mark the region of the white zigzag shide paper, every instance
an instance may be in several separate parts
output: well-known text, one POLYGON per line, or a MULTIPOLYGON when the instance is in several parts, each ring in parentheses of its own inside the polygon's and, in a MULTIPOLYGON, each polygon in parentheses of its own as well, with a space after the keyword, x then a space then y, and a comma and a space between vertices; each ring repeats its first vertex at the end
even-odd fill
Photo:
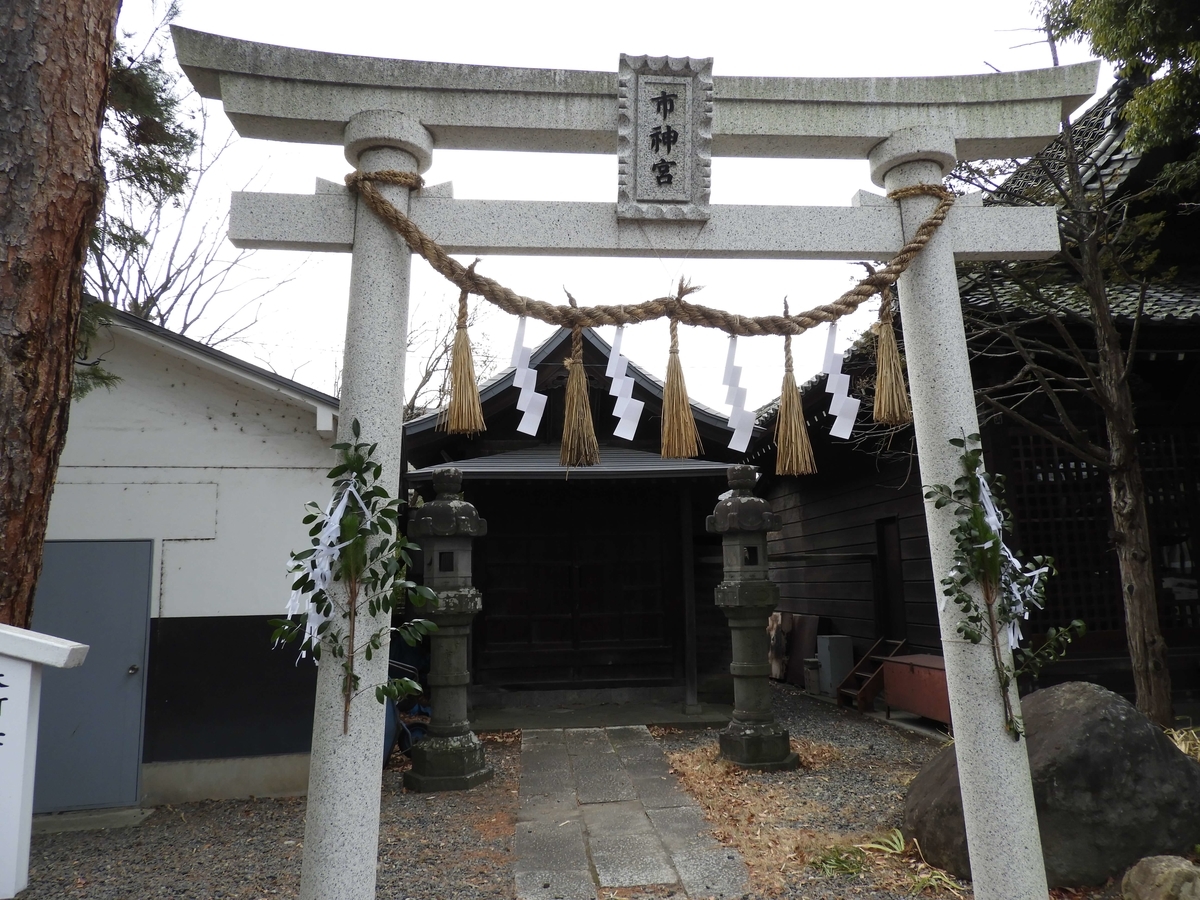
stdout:
POLYGON ((744 452, 748 446, 755 422, 754 412, 746 410, 747 389, 740 386, 741 367, 735 364, 737 337, 732 334, 729 339, 724 376, 722 384, 728 388, 725 402, 731 405, 731 411, 727 424, 733 431, 728 447, 738 452, 744 452))
POLYGON ((616 398, 613 413, 619 420, 614 430, 614 436, 626 440, 633 440, 644 406, 644 402, 632 398, 634 383, 633 379, 627 375, 628 360, 620 352, 624 329, 622 325, 616 331, 605 374, 612 379, 609 394, 616 398))
POLYGON ((530 366, 531 349, 525 346, 525 335, 526 317, 519 317, 511 364, 515 368, 514 385, 521 391, 516 405, 518 410, 524 413, 517 427, 518 432, 536 436, 547 403, 547 395, 536 392, 536 370, 530 366))
POLYGON ((837 330, 836 323, 831 323, 829 327, 823 370, 828 375, 826 388, 826 392, 833 394, 828 412, 836 418, 830 430, 830 436, 847 440, 851 435, 861 400, 849 396, 850 378, 841 371, 843 355, 834 351, 837 330))

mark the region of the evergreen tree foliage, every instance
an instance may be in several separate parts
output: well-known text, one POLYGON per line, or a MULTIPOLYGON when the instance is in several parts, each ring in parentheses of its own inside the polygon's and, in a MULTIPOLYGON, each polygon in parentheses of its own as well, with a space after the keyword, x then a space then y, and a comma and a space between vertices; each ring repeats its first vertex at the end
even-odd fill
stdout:
MULTIPOLYGON (((1200 4, 1193 0, 1047 0, 1044 9, 1049 26, 1056 37, 1088 41, 1094 53, 1114 63, 1120 75, 1144 79, 1123 111, 1130 124, 1129 140, 1138 150, 1162 147, 1190 140, 1200 131, 1200 4)), ((1174 189, 1200 184, 1200 149, 1164 171, 1163 180, 1174 189)))
POLYGON ((116 42, 111 61, 106 109, 101 134, 101 160, 104 168, 107 200, 89 241, 89 264, 84 273, 85 295, 76 347, 76 364, 73 397, 78 400, 98 387, 112 388, 121 379, 103 367, 103 358, 93 353, 112 319, 110 309, 116 305, 145 318, 150 311, 136 303, 121 303, 119 286, 104 275, 102 261, 113 249, 127 257, 149 249, 152 236, 134 221, 138 210, 178 203, 192 182, 192 159, 200 140, 197 132, 186 123, 187 115, 175 90, 177 80, 164 68, 164 31, 179 12, 176 3, 171 3, 145 46, 134 48, 131 33, 116 42))

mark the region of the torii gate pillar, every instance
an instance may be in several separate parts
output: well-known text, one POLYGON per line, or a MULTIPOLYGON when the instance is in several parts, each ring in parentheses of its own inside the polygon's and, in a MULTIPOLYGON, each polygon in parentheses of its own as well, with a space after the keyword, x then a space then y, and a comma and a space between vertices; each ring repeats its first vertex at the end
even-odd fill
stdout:
MULTIPOLYGON (((1005 729, 1005 714, 989 643, 969 643, 956 632, 960 613, 955 604, 939 602, 939 616, 973 884, 979 900, 1038 900, 1049 896, 1025 741, 1013 741, 1005 729)), ((962 473, 959 451, 947 442, 979 431, 952 246, 940 229, 897 283, 922 484, 953 484, 962 473)), ((954 134, 945 128, 919 127, 896 132, 871 151, 870 158, 872 180, 890 191, 923 183, 938 185, 956 161, 954 134)), ((926 517, 935 580, 954 566, 955 544, 951 532, 957 523, 952 507, 938 509, 927 499, 926 517)), ((905 240, 934 209, 936 197, 917 196, 899 201, 905 240)), ((1020 710, 1015 684, 1010 689, 1013 710, 1020 710)))
MULTIPOLYGON (((352 700, 347 731, 343 733, 342 668, 331 659, 318 670, 300 896, 301 900, 374 900, 381 787, 381 752, 385 710, 369 689, 352 700)), ((378 442, 378 459, 384 470, 379 482, 399 485, 403 395, 411 254, 398 235, 360 203, 354 223, 351 283, 344 354, 338 440, 352 442, 351 423, 358 418, 365 435, 378 442)), ((365 173, 387 169, 421 172, 431 166, 433 141, 427 130, 410 117, 395 111, 366 111, 352 116, 345 127, 344 150, 349 163, 365 173)), ((364 685, 375 685, 389 679, 387 644, 368 661, 361 658, 355 664, 364 685)), ((380 189, 399 210, 408 212, 410 189, 383 185, 380 189)), ((367 618, 365 609, 358 627, 368 634, 390 624, 389 613, 367 618)))

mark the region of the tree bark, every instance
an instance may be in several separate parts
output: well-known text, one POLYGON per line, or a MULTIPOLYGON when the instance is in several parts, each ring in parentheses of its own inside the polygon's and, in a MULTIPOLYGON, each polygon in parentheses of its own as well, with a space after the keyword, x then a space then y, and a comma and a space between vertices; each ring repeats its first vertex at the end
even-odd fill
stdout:
POLYGON ((1108 439, 1110 497, 1131 667, 1135 685, 1137 709, 1162 728, 1174 725, 1167 647, 1161 632, 1148 521, 1145 487, 1139 458, 1136 419, 1128 375, 1134 361, 1133 346, 1127 356, 1113 318, 1105 284, 1102 235, 1108 231, 1110 217, 1124 211, 1121 207, 1094 208, 1088 201, 1081 174, 1082 169, 1071 123, 1064 119, 1064 137, 1067 154, 1067 176, 1075 242, 1080 251, 1079 271, 1089 302, 1097 354, 1098 386, 1108 439))
POLYGON ((1097 359, 1101 383, 1112 411, 1105 417, 1111 470, 1108 475, 1114 533, 1124 607, 1127 639, 1136 693, 1136 708, 1161 727, 1172 727, 1174 723, 1168 649, 1161 631, 1146 502, 1146 493, 1139 456, 1134 406, 1125 371, 1125 358, 1119 334, 1113 324, 1103 284, 1088 283, 1098 355, 1097 359))
POLYGON ((104 192, 99 144, 119 0, 3 0, 0 4, 0 478, 0 622, 28 628, 41 561, 49 503, 67 426, 80 305, 81 272, 89 235, 104 192))

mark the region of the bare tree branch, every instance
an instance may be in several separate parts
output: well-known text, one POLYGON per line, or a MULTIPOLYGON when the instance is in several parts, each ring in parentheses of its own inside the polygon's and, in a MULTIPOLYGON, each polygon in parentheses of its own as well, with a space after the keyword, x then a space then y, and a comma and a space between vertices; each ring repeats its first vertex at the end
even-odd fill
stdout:
MULTIPOLYGON (((406 387, 407 396, 403 412, 404 420, 407 421, 444 406, 449 400, 449 383, 448 378, 457 326, 457 311, 452 300, 439 300, 431 313, 429 302, 424 298, 414 306, 410 317, 414 323, 407 335, 406 354, 410 363, 419 360, 419 364, 407 373, 411 387, 406 387)), ((473 340, 472 351, 477 379, 481 382, 486 381, 496 369, 497 359, 490 345, 473 340)), ((469 309, 467 321, 468 330, 482 325, 486 304, 478 303, 469 309)))
MULTIPOLYGON (((223 141, 213 144, 206 110, 193 93, 183 99, 197 126, 197 143, 191 160, 186 190, 179 197, 155 197, 131 183, 112 178, 84 274, 85 291, 105 303, 212 346, 224 345, 242 336, 257 320, 257 311, 266 298, 294 279, 308 257, 303 258, 286 278, 279 279, 257 276, 249 265, 254 251, 236 250, 227 242, 228 210, 213 218, 209 209, 217 200, 206 191, 210 174, 219 165, 234 141, 232 133, 223 141)), ((161 27, 152 34, 143 52, 161 52, 161 27)))

